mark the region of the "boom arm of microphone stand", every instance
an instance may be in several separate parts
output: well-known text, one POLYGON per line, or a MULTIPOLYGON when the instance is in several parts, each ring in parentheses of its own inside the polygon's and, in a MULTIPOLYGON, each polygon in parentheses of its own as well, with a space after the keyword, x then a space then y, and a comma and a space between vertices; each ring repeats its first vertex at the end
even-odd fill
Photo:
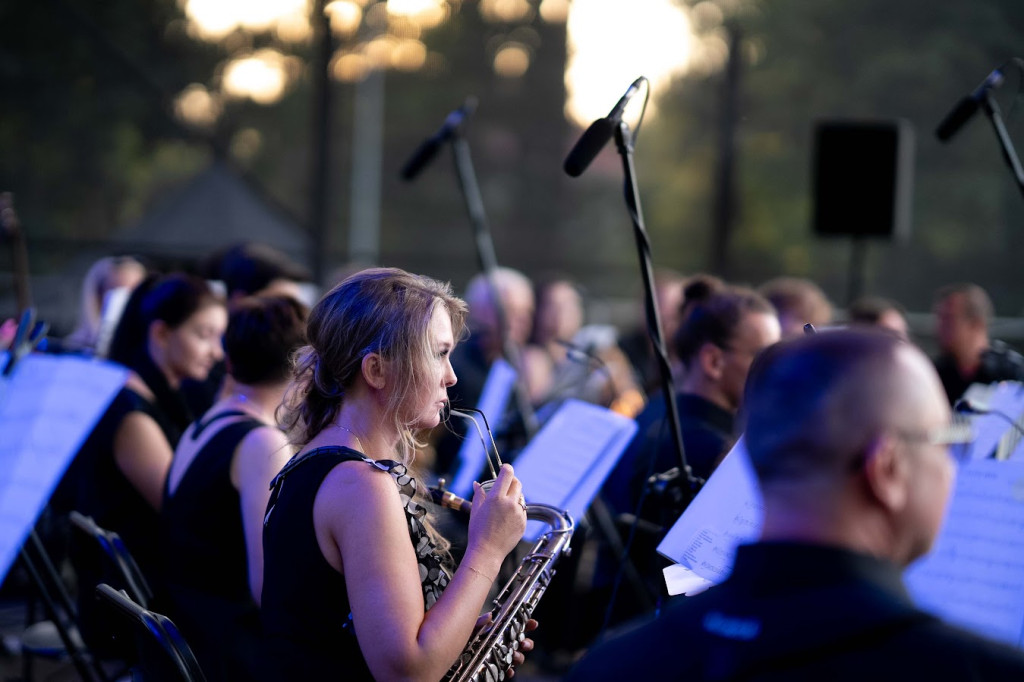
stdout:
POLYGON ((459 183, 466 205, 474 235, 474 240, 481 268, 487 279, 496 313, 504 357, 516 371, 514 390, 517 405, 528 439, 538 431, 537 419, 533 410, 526 387, 520 349, 510 337, 508 319, 495 279, 495 273, 498 267, 496 255, 471 157, 468 143, 457 129, 450 138, 459 183))
POLYGON ((646 315, 649 335, 655 352, 672 436, 678 456, 680 476, 684 477, 687 484, 683 492, 685 496, 684 505, 689 503, 704 481, 694 475, 688 463, 684 449, 675 393, 665 346, 660 316, 655 302, 650 242, 645 228, 633 161, 633 148, 632 137, 628 124, 621 120, 615 130, 616 147, 622 159, 625 178, 625 200, 632 220, 644 286, 646 315))
POLYGON ((998 138, 1004 159, 1010 168, 1020 191, 1024 194, 1024 170, 1015 151, 1014 145, 1004 124, 1000 109, 991 90, 986 90, 983 96, 982 107, 989 119, 998 138))

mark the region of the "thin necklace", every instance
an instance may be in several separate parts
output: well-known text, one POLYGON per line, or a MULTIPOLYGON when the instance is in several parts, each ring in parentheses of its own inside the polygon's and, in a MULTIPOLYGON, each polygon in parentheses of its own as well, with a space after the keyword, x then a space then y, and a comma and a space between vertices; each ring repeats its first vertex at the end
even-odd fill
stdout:
POLYGON ((361 442, 359 436, 354 432, 345 426, 336 422, 334 425, 335 426, 351 434, 354 438, 359 448, 359 450, 365 454, 365 449, 361 442))

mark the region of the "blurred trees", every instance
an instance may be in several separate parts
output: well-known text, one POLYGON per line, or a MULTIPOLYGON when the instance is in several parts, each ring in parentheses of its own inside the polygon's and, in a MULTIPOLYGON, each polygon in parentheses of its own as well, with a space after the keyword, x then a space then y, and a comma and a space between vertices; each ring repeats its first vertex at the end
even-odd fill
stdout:
MULTIPOLYGON (((907 118, 917 132, 912 237, 908 244, 871 243, 869 254, 868 289, 904 301, 913 309, 928 309, 933 288, 958 278, 977 281, 994 293, 1001 314, 1020 314, 1024 299, 1015 256, 1024 244, 1021 197, 982 112, 948 146, 934 139, 934 127, 959 98, 974 88, 993 68, 1019 53, 1024 30, 1024 5, 1007 0, 954 3, 820 0, 812 3, 796 0, 744 3, 745 11, 735 12, 738 2, 721 2, 723 22, 733 21, 742 32, 745 58, 740 78, 740 119, 737 133, 739 202, 732 256, 735 276, 755 283, 781 273, 810 276, 823 283, 834 299, 844 304, 848 239, 824 240, 811 236, 811 162, 814 125, 818 120, 907 118)), ((658 142, 640 148, 655 241, 668 247, 666 262, 688 270, 707 266, 715 122, 720 108, 722 74, 682 78, 662 102, 663 113, 644 134, 658 142)), ((1005 114, 1019 94, 1021 75, 1011 68, 999 96, 1005 114)), ((1008 116, 1011 134, 1020 130, 1018 109, 1008 116)), ((713 22, 704 31, 721 31, 713 22)))
MULTIPOLYGON (((149 190, 199 169, 207 151, 190 143, 190 134, 170 116, 171 95, 212 68, 218 49, 189 39, 181 28, 181 14, 174 0, 105 3, 68 0, 0 3, 0 81, 4 85, 0 102, 0 185, 15 192, 16 203, 30 241, 45 235, 42 245, 53 251, 63 237, 102 239, 112 228, 138 216, 149 190)), ((45 248, 32 249, 33 262, 43 266, 45 248)))
MULTIPOLYGON (((733 276, 754 283, 782 273, 816 277, 836 301, 843 303, 849 247, 845 240, 821 240, 811 236, 811 146, 814 123, 822 119, 908 118, 916 130, 914 225, 909 244, 872 243, 868 260, 868 289, 925 310, 932 290, 949 280, 974 279, 993 292, 1000 314, 1020 313, 1024 300, 1014 257, 1024 246, 1021 200, 982 113, 947 146, 935 141, 931 131, 950 107, 995 67, 1018 52, 1024 30, 1024 5, 1008 0, 956 3, 817 0, 704 0, 686 3, 705 40, 692 72, 664 92, 655 92, 656 113, 645 123, 636 150, 639 178, 656 264, 690 272, 710 267, 725 22, 733 22, 742 35, 736 135, 736 224, 729 242, 733 276)), ((153 193, 201 169, 216 152, 227 155, 303 221, 308 217, 311 111, 310 42, 283 39, 272 31, 235 31, 216 43, 200 40, 189 30, 178 0, 43 0, 0 3, 0 186, 15 191, 37 273, 60 266, 54 255, 63 238, 97 242, 140 215, 153 193), (216 121, 207 126, 185 124, 173 114, 175 98, 193 83, 216 95, 229 54, 278 47, 291 58, 293 77, 280 100, 268 106, 243 98, 220 98, 216 121)), ((447 151, 412 185, 397 180, 403 160, 471 93, 481 102, 467 129, 500 261, 535 275, 559 269, 584 282, 597 297, 637 295, 639 288, 634 245, 622 199, 620 163, 610 147, 579 180, 565 178, 560 163, 580 133, 565 121, 564 104, 565 25, 541 20, 536 11, 525 17, 481 16, 482 0, 462 0, 446 21, 421 36, 432 57, 421 70, 386 72, 383 121, 381 243, 383 262, 443 277, 461 286, 477 267, 468 223, 447 151), (514 43, 529 55, 522 75, 498 75, 493 62, 503 47, 514 43)), ((355 84, 335 81, 329 189, 329 257, 339 263, 347 258, 355 84)), ((1012 73, 998 94, 1006 112, 1020 85, 1020 74, 1012 73)), ((609 108, 628 83, 610 84, 609 108)), ((1008 116, 1012 133, 1019 131, 1015 109, 1008 116)))

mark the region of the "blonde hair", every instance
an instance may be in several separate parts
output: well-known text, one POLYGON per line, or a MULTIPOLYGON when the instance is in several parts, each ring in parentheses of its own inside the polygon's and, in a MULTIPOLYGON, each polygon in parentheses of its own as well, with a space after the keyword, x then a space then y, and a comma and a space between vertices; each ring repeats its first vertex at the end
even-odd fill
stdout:
POLYGON ((114 286, 115 275, 133 270, 138 273, 137 282, 145 278, 146 268, 139 260, 126 256, 115 257, 111 256, 99 259, 91 265, 82 282, 79 316, 76 328, 69 336, 67 342, 71 348, 91 351, 95 350, 100 336, 105 297, 114 286))
POLYGON ((360 370, 363 357, 375 352, 390 362, 391 386, 385 409, 400 436, 399 457, 403 464, 411 464, 417 447, 421 447, 415 436, 405 408, 410 396, 429 383, 441 379, 430 375, 433 364, 430 360, 435 352, 428 329, 436 307, 443 306, 451 318, 453 335, 458 339, 464 334, 467 309, 465 303, 454 295, 449 284, 393 268, 374 268, 355 273, 324 295, 310 313, 307 326, 307 345, 298 351, 293 378, 278 418, 295 444, 303 445, 334 421, 360 370))

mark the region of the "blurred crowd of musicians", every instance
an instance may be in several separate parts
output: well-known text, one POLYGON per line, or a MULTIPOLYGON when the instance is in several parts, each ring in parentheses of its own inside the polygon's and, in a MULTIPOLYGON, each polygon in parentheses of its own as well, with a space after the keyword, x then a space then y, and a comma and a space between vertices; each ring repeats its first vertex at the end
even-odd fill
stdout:
MULTIPOLYGON (((58 520, 75 510, 121 536, 154 592, 151 606, 178 624, 208 679, 440 679, 466 647, 501 578, 516 568, 510 554, 524 534, 527 506, 511 465, 504 465, 491 486, 474 485, 469 518, 454 518, 431 503, 426 486, 457 471, 466 425, 447 420, 448 408, 476 407, 493 362, 504 357, 520 369, 520 395, 491 426, 507 463, 567 398, 591 402, 636 419, 638 431, 597 497, 609 524, 580 518, 570 557, 526 630, 544 625, 536 650, 530 633, 512 659, 512 672, 528 658, 537 670, 582 679, 896 679, 934 670, 940 679, 1022 679, 1024 653, 970 636, 915 609, 903 589, 899 570, 928 550, 937 533, 954 474, 943 435, 952 405, 970 384, 1024 379, 1024 359, 988 334, 994 307, 980 286, 956 283, 937 292, 934 308, 939 355, 931 361, 914 345, 901 304, 874 296, 856 301, 839 321, 821 289, 806 279, 778 278, 753 289, 708 275, 657 274, 656 292, 686 459, 695 476, 707 480, 743 431, 766 501, 763 540, 741 549, 732 578, 698 598, 667 598, 655 546, 681 510, 650 485, 680 463, 652 345, 640 314, 634 330, 587 322, 588 294, 571 278, 555 275, 535 282, 508 267, 471 279, 462 299, 445 283, 392 268, 349 268, 318 298, 304 269, 268 247, 245 243, 218 253, 195 274, 154 272, 132 257, 103 258, 83 282, 80 324, 56 349, 109 359, 129 369, 128 378, 93 429, 52 497, 48 514, 58 520), (802 574, 774 575, 803 565, 802 574)), ((101 657, 120 655, 110 638, 117 626, 92 596, 106 574, 96 549, 74 534, 67 553, 75 572, 81 627, 89 646, 101 657)))

